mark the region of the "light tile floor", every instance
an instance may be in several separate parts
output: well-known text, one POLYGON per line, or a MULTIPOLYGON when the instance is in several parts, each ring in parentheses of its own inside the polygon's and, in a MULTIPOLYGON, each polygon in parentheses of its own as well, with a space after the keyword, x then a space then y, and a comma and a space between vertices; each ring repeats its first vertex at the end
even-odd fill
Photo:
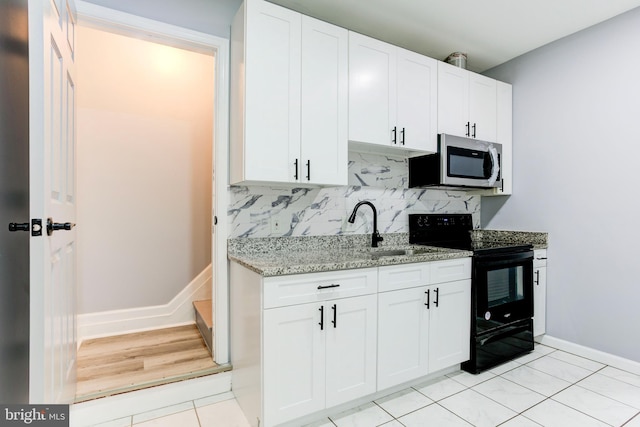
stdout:
MULTIPOLYGON (((535 350, 529 354, 479 375, 458 371, 441 378, 398 392, 317 422, 307 427, 428 427, 467 426, 486 427, 491 426, 514 427, 566 427, 615 426, 640 427, 640 376, 546 346, 537 344, 535 350)), ((99 425, 103 427, 122 427, 126 426, 147 427, 155 426, 204 427, 249 427, 248 423, 231 393, 185 403, 99 425)))

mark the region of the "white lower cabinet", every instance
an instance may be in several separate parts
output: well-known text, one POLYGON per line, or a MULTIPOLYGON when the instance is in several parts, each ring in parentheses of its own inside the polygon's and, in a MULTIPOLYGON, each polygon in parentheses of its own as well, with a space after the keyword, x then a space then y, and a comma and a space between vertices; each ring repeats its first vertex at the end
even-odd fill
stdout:
MULTIPOLYGON (((469 279, 440 284, 435 287, 436 296, 432 298, 432 302, 429 311, 430 318, 429 339, 429 372, 434 372, 469 360, 470 354, 470 314, 471 292, 471 281, 469 279), (439 299, 439 304, 435 305, 433 301, 439 299)), ((434 291, 432 286, 430 290, 434 291)))
POLYGON ((408 288, 378 293, 378 389, 383 389, 409 381, 468 360, 470 347, 470 304, 471 300, 470 265, 469 259, 454 260, 403 266, 380 267, 380 286, 388 288, 394 286, 398 288, 412 286, 408 288), (441 270, 460 273, 446 275, 454 281, 443 282, 427 286, 415 286, 418 282, 410 278, 429 277, 432 282, 441 270), (401 279, 398 283, 382 285, 385 277, 401 279), (430 272, 416 274, 417 265, 430 272))
POLYGON ((426 288, 421 287, 381 293, 378 299, 379 326, 378 359, 378 388, 383 389, 428 374, 428 347, 429 315, 424 305, 426 288))
POLYGON ((237 401, 253 427, 266 427, 296 424, 298 419, 363 397, 380 395, 391 386, 416 379, 467 360, 469 356, 469 332, 471 259, 463 258, 450 260, 317 273, 264 277, 234 262, 230 263, 230 294, 232 385, 237 401))
POLYGON ((376 392, 376 295, 363 296, 264 310, 264 386, 265 420, 269 420, 271 425, 290 420, 376 392))
POLYGON ((534 273, 533 284, 534 306, 533 329, 534 338, 546 332, 546 300, 547 282, 546 278, 547 270, 547 250, 534 250, 534 273))

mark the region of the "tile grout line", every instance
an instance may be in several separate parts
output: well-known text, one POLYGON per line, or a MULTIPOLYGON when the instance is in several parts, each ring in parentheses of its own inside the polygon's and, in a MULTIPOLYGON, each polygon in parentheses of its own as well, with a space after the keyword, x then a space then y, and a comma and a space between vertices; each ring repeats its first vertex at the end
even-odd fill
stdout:
MULTIPOLYGON (((611 365, 605 365, 599 369, 586 377, 575 383, 571 386, 575 386, 587 391, 591 392, 603 397, 614 401, 622 405, 624 405, 636 410, 636 414, 628 420, 625 421, 621 426, 629 423, 633 418, 637 417, 640 413, 640 408, 635 407, 620 401, 612 397, 605 395, 593 390, 588 389, 578 384, 580 382, 598 373, 611 365)), ((579 410, 568 405, 565 405, 579 412, 591 417, 608 425, 608 423, 595 417, 585 413, 579 410)), ((567 389, 564 389, 549 397, 550 399, 554 396, 567 389)), ((611 379, 616 380, 616 379, 603 374, 599 374, 611 379)), ((633 386, 633 384, 630 384, 623 381, 617 380, 625 384, 633 386)), ((564 405, 562 402, 552 399, 556 402, 564 405)))
POLYGON ((193 409, 195 413, 197 422, 200 427, 203 427, 200 418, 195 402, 195 400, 193 400, 191 401, 193 408, 193 409))
MULTIPOLYGON (((610 425, 609 423, 602 420, 569 405, 567 405, 557 400, 553 399, 553 397, 570 388, 575 386, 584 389, 584 387, 581 387, 578 383, 594 375, 600 371, 604 369, 610 365, 605 365, 595 371, 592 371, 589 375, 577 381, 570 383, 570 386, 565 387, 549 396, 545 396, 545 399, 519 413, 522 416, 533 422, 536 422, 523 414, 534 407, 539 405, 548 400, 553 400, 554 402, 567 407, 588 417, 594 420, 601 422, 605 424, 610 425)), ((624 404, 624 403, 610 397, 594 392, 595 393, 601 396, 615 401, 619 403, 624 404)), ((531 366, 530 368, 554 377, 555 378, 559 378, 547 373, 543 371, 538 370, 531 366)), ((528 387, 522 386, 534 392, 536 391, 528 388, 528 387)), ((584 390, 591 391, 588 388, 584 390)), ((625 424, 629 422, 628 419, 625 424)), ((506 378, 505 380, 511 381, 506 378)), ((559 359, 555 360, 563 361, 559 359)), ((534 359, 533 361, 539 359, 534 359)), ((568 361, 564 363, 569 363, 568 361)), ((529 365, 527 364, 521 366, 529 365)))

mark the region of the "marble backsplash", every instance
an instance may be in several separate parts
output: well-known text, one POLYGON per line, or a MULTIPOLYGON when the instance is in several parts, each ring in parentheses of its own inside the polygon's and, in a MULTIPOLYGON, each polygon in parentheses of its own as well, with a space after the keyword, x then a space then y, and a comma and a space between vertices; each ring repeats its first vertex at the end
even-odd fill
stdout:
POLYGON ((459 191, 428 189, 408 189, 408 164, 406 158, 384 155, 349 152, 349 186, 301 188, 266 186, 230 186, 228 207, 229 238, 364 234, 372 232, 372 210, 366 205, 359 209, 354 225, 346 221, 355 205, 360 201, 369 200, 375 205, 378 212, 378 228, 381 233, 408 233, 408 213, 472 213, 474 221, 474 228, 479 228, 481 196, 459 191))

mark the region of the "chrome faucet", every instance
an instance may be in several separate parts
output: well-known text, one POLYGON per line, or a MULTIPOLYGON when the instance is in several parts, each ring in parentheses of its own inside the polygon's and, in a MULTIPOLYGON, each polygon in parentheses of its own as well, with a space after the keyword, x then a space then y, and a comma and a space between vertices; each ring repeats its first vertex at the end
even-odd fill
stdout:
POLYGON ((383 241, 383 237, 381 237, 378 231, 377 226, 377 212, 375 206, 371 202, 367 201, 362 201, 357 203, 354 208, 348 220, 349 223, 355 223, 356 213, 359 207, 364 204, 370 206, 373 212, 373 224, 372 243, 371 247, 378 247, 378 242, 383 241))

